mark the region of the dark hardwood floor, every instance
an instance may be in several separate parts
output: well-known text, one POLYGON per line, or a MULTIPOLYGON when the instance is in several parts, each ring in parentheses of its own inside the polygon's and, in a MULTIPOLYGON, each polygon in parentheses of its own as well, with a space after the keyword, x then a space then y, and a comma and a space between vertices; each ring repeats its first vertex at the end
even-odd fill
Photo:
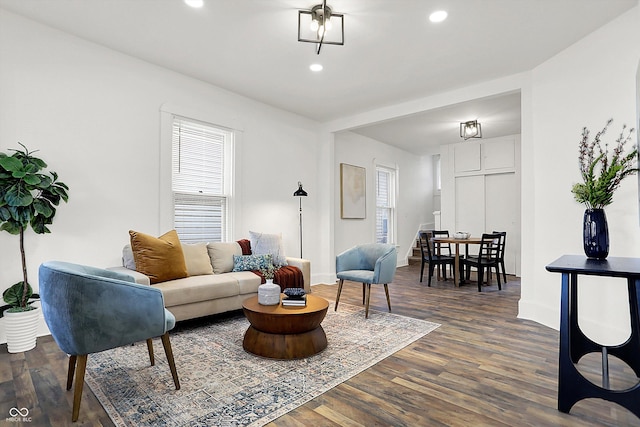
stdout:
MULTIPOLYGON (((400 267, 390 290, 393 313, 441 323, 439 328, 367 370, 269 424, 271 426, 568 426, 640 426, 640 419, 621 407, 599 399, 587 399, 576 404, 569 415, 556 410, 558 355, 558 332, 530 321, 516 319, 521 284, 513 276, 500 292, 495 284, 478 293, 475 284, 455 288, 451 281, 434 281, 431 288, 419 282, 419 266, 400 267)), ((6 421, 11 407, 30 408, 31 426, 70 426, 72 392, 65 391, 67 359, 50 337, 41 337, 35 350, 18 354, 7 354, 6 345, 0 346, 0 425, 28 425, 6 421)), ((113 424, 89 388, 85 386, 78 426, 109 426, 113 424)), ((635 385, 637 380, 630 369, 612 357, 610 369, 612 387, 622 389, 635 385)), ((580 361, 580 369, 598 383, 600 358, 591 354, 580 361)), ((361 303, 361 285, 346 282, 340 301, 353 304, 361 303)), ((372 287, 371 308, 386 311, 383 287, 372 287)), ((334 285, 313 286, 313 293, 334 300, 336 291, 334 285)))

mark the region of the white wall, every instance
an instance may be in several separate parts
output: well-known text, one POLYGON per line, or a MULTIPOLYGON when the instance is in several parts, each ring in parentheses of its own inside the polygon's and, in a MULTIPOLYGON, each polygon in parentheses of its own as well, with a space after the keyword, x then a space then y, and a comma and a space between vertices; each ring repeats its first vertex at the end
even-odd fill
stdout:
MULTIPOLYGON (((531 93, 523 93, 523 154, 522 211, 523 233, 523 268, 520 316, 557 328, 559 324, 560 275, 547 272, 544 266, 564 254, 584 254, 582 247, 582 218, 584 207, 574 201, 570 191, 572 184, 580 181, 577 159, 582 126, 586 126, 595 134, 610 117, 615 121, 604 139, 613 145, 623 123, 633 126, 636 119, 636 73, 640 56, 640 13, 637 7, 601 28, 533 70, 531 78, 531 93), (532 116, 524 116, 528 110, 532 116)), ((620 280, 588 280, 580 278, 580 321, 589 334, 606 342, 621 342, 628 334, 628 306, 625 283, 620 280)), ((615 194, 613 204, 606 208, 611 239, 610 256, 640 257, 640 230, 638 226, 638 181, 629 177, 615 194)))
POLYGON ((420 157, 370 138, 350 132, 340 132, 335 135, 334 176, 335 183, 334 200, 336 208, 334 212, 335 229, 334 249, 337 254, 357 244, 374 242, 376 209, 375 190, 375 164, 397 167, 398 184, 397 203, 397 224, 396 241, 399 265, 407 264, 406 258, 415 242, 417 231, 422 223, 433 222, 433 169, 431 156, 420 157), (340 219, 340 163, 345 163, 366 168, 366 219, 340 219))
MULTIPOLYGON (((283 233, 286 253, 296 256, 299 252, 298 223, 298 199, 292 196, 300 180, 310 195, 305 200, 305 257, 312 260, 312 274, 327 269, 327 263, 313 263, 323 249, 313 243, 320 234, 318 224, 319 199, 318 144, 321 135, 318 123, 276 109, 218 88, 82 40, 4 11, 0 11, 0 151, 6 152, 21 142, 39 154, 70 188, 69 203, 60 206, 49 235, 26 234, 26 243, 29 280, 37 290, 37 267, 44 261, 54 259, 104 267, 117 265, 130 228, 155 235, 163 233, 159 212, 160 176, 171 171, 160 171, 160 107, 169 104, 196 112, 217 124, 241 129, 237 165, 237 177, 234 238, 248 237, 248 230, 283 233)), ((18 237, 0 232, 0 291, 21 279, 18 237)))

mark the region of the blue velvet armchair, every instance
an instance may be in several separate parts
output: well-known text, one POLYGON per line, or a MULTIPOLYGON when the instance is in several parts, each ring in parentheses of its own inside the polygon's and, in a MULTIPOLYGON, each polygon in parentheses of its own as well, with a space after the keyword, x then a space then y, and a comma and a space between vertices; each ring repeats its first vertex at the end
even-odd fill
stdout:
POLYGON ((336 271, 339 282, 335 306, 336 312, 343 286, 345 280, 353 281, 362 283, 363 295, 363 304, 365 304, 365 318, 368 318, 370 295, 370 289, 372 284, 383 284, 389 309, 391 311, 390 301, 388 287, 388 283, 392 282, 395 274, 397 263, 396 247, 387 244, 371 243, 356 246, 343 252, 336 257, 336 271))
POLYGON ((161 338, 176 390, 180 390, 180 386, 168 333, 175 326, 175 318, 165 307, 161 290, 133 283, 133 278, 122 273, 58 261, 42 263, 39 269, 39 291, 44 318, 54 339, 62 351, 70 355, 66 389, 71 390, 74 374, 76 373, 72 415, 72 421, 76 422, 78 418, 88 354, 94 353, 146 340, 151 364, 155 363, 151 337, 161 338))

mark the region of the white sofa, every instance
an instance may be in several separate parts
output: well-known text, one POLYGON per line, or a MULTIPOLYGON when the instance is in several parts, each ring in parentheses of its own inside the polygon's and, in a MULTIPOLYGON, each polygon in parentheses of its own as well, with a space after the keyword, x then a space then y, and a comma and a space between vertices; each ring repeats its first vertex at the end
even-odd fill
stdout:
MULTIPOLYGON (((149 277, 135 270, 135 264, 131 246, 127 245, 123 248, 122 266, 112 267, 110 269, 132 276, 137 283, 156 287, 162 291, 166 308, 173 313, 177 321, 190 319, 240 309, 244 300, 257 294, 261 278, 250 271, 231 271, 234 265, 233 255, 242 255, 241 247, 236 243, 207 243, 207 250, 209 257, 210 269, 200 267, 199 274, 190 274, 194 267, 191 251, 185 249, 191 246, 183 244, 185 259, 189 273, 188 277, 152 284, 149 277), (208 273, 202 274, 203 270, 208 273)), ((287 263, 292 266, 298 267, 302 272, 304 280, 304 288, 307 293, 311 293, 310 282, 310 261, 305 259, 286 257, 287 263)))

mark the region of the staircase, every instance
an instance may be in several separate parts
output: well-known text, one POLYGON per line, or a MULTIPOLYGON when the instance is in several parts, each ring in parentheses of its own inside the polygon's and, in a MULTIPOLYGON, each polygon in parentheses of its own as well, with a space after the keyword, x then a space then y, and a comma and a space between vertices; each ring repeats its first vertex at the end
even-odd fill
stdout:
POLYGON ((408 258, 408 264, 411 265, 420 265, 421 263, 422 256, 421 255, 421 251, 419 245, 419 241, 417 238, 412 249, 412 253, 408 258))

